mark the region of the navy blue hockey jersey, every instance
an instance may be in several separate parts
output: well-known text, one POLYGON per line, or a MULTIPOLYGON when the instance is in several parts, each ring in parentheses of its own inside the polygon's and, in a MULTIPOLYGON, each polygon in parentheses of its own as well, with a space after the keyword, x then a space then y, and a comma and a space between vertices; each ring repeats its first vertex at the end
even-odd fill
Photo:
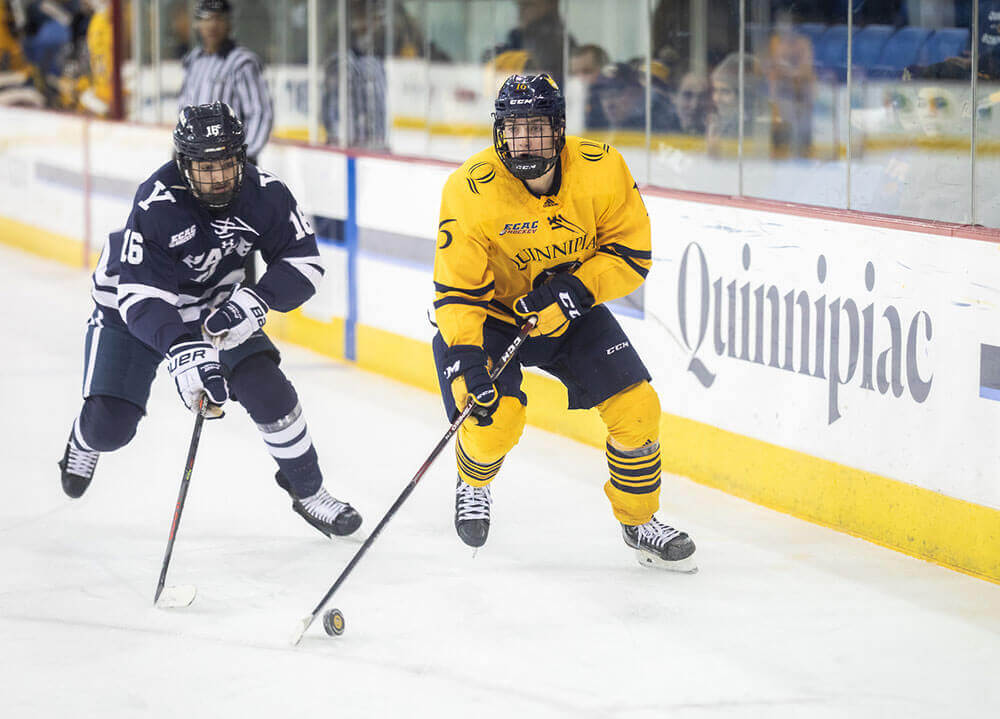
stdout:
POLYGON ((260 250, 268 268, 254 289, 271 309, 284 312, 298 307, 316 292, 324 271, 311 226, 284 183, 248 163, 239 195, 223 215, 215 215, 199 204, 186 187, 174 162, 164 165, 138 187, 126 227, 110 235, 93 276, 92 294, 106 320, 115 323, 121 320, 135 337, 164 354, 181 337, 192 335, 200 338, 200 325, 213 309, 224 303, 244 278, 245 257, 254 250, 260 250))

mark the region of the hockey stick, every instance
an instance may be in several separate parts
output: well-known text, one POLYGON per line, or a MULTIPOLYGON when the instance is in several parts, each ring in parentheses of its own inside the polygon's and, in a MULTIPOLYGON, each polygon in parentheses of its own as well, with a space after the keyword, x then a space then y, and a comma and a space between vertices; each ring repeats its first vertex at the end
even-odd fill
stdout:
POLYGON ((195 585, 178 585, 165 587, 165 582, 174 544, 190 481, 208 402, 203 394, 199 404, 189 448, 186 465, 180 488, 164 557, 154 598, 154 605, 160 608, 176 608, 189 606, 193 601, 197 591, 195 585))
MULTIPOLYGON (((292 638, 292 645, 298 645, 304 634, 377 537, 388 522, 408 497, 448 442, 471 413, 474 403, 471 396, 463 410, 455 420, 396 500, 383 517, 311 613, 301 620, 292 638)), ((511 360, 537 323, 537 317, 529 317, 490 373, 490 381, 495 381, 511 360)))

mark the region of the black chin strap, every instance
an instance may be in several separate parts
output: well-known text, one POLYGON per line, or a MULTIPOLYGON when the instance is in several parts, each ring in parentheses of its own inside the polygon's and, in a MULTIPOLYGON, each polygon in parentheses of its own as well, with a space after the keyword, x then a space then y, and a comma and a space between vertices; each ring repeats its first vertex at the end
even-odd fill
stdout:
POLYGON ((552 196, 558 194, 561 184, 561 156, 556 161, 554 174, 549 190, 542 193, 537 193, 529 187, 527 180, 521 180, 524 186, 534 197, 539 198, 546 196, 552 196))

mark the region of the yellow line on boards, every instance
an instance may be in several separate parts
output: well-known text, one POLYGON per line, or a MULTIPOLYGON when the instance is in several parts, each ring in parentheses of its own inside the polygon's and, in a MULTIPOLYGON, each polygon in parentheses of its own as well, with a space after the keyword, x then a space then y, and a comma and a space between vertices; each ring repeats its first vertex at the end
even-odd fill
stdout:
MULTIPOLYGON (((661 415, 662 462, 664 470, 776 510, 832 528, 991 582, 1000 583, 1000 511, 986 507, 673 415, 661 415)), ((439 391, 429 343, 360 324, 357 328, 357 366, 433 392, 439 391)), ((528 405, 529 423, 602 449, 606 432, 596 410, 567 412, 565 388, 557 381, 525 372, 524 389, 531 399, 528 405)), ((336 359, 344 358, 344 319, 316 319, 298 310, 286 314, 272 313, 268 322, 268 334, 336 359)), ((0 242, 73 266, 82 267, 82 250, 79 241, 0 217, 0 242)))

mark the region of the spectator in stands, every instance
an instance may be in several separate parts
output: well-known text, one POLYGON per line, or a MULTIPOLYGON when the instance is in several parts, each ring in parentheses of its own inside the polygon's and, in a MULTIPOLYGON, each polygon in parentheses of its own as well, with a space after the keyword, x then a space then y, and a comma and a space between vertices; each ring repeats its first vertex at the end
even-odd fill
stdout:
MULTIPOLYGON (((590 88, 586 124, 589 129, 624 129, 646 131, 646 75, 645 66, 636 67, 629 63, 616 63, 606 66, 590 88)), ((678 121, 670 96, 670 88, 663 76, 665 68, 654 61, 655 71, 651 68, 650 74, 652 82, 650 125, 653 132, 674 132, 678 127, 678 121)))
MULTIPOLYGON (((526 51, 531 57, 536 71, 544 71, 550 73, 558 84, 562 84, 564 75, 563 56, 565 25, 558 12, 559 0, 517 0, 518 12, 518 26, 509 31, 504 43, 494 49, 490 55, 495 57, 507 51, 516 50, 526 51)), ((569 36, 570 53, 576 48, 575 40, 569 36)))
POLYGON ((662 61, 668 61, 667 52, 686 61, 691 57, 691 38, 696 24, 691 14, 692 7, 698 7, 704 18, 706 30, 703 37, 705 44, 705 58, 709 66, 719 62, 725 55, 739 47, 739 0, 699 0, 698 4, 676 0, 659 0, 653 13, 651 30, 652 38, 653 56, 662 61))
POLYGON ((72 42, 75 17, 79 11, 79 3, 75 0, 54 0, 46 2, 37 1, 27 4, 22 37, 22 47, 27 60, 38 68, 50 85, 55 86, 56 80, 62 73, 62 63, 66 55, 64 48, 72 42))
MULTIPOLYGON (((980 39, 978 51, 978 80, 1000 80, 1000 0, 979 0, 979 27, 980 39)), ((905 68, 902 75, 905 81, 912 78, 954 80, 968 82, 971 76, 971 49, 967 48, 960 56, 951 57, 940 62, 925 66, 912 65, 905 68)))
POLYGON ((25 59, 12 13, 10 9, 8 0, 0 0, 0 72, 22 71, 28 69, 28 64, 25 59))
MULTIPOLYGON (((427 44, 429 53, 429 59, 434 62, 450 62, 451 58, 432 40, 426 43, 421 23, 407 12, 406 7, 401 0, 394 0, 392 33, 393 37, 392 47, 394 57, 411 58, 418 58, 424 55, 425 44, 427 44)), ((379 11, 376 15, 377 27, 384 28, 385 18, 384 12, 379 11)), ((387 50, 376 36, 376 52, 385 55, 387 50)), ((386 35, 383 28, 379 33, 386 35)))
POLYGON ((708 79, 702 74, 694 72, 688 72, 683 76, 673 97, 674 105, 678 121, 677 131, 681 134, 703 136, 706 130, 706 124, 711 104, 708 79))
POLYGON ((45 99, 33 83, 34 68, 25 60, 18 34, 7 0, 0 0, 0 105, 12 106, 44 107, 45 99))
POLYGON ((587 44, 576 47, 570 56, 570 75, 581 78, 586 89, 598 78, 603 67, 611 62, 607 52, 601 47, 595 44, 587 44))
MULTIPOLYGON (((78 98, 80 109, 100 117, 108 116, 112 108, 113 100, 113 57, 114 31, 111 4, 110 0, 88 0, 94 12, 87 27, 86 40, 85 71, 78 82, 78 98)), ((125 33, 122 38, 127 37, 129 33, 125 33)))
MULTIPOLYGON (((739 100, 739 81, 740 53, 731 53, 711 72, 710 79, 714 109, 709 118, 706 134, 707 148, 710 154, 717 156, 724 154, 724 140, 737 138, 739 134, 740 105, 739 100)), ((763 80, 759 62, 752 55, 744 55, 743 66, 744 79, 743 134, 746 139, 758 133, 762 125, 766 125, 763 80)))
POLYGON ((597 101, 596 96, 589 90, 598 79, 603 68, 610 64, 610 59, 607 52, 599 46, 594 44, 587 44, 575 48, 570 58, 570 76, 582 79, 582 92, 585 100, 584 117, 589 118, 595 116, 595 109, 591 104, 597 101))
POLYGON ((795 31, 795 15, 790 11, 780 11, 769 42, 768 53, 765 63, 770 98, 778 115, 773 128, 773 143, 776 151, 798 157, 806 157, 811 153, 813 109, 815 82, 812 44, 809 38, 795 31))

